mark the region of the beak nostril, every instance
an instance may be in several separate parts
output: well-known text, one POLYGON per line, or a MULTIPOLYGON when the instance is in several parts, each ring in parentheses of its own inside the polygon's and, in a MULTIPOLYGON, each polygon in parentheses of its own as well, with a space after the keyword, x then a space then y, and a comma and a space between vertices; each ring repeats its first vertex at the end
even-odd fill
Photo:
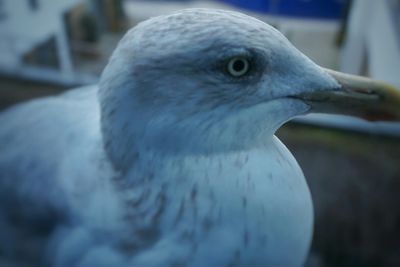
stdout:
POLYGON ((381 95, 376 92, 372 90, 349 90, 345 88, 343 88, 343 90, 336 93, 341 95, 344 97, 351 98, 355 98, 361 100, 368 100, 370 101, 379 100, 383 97, 381 95))
POLYGON ((339 82, 341 86, 339 89, 341 91, 351 94, 370 95, 374 95, 379 96, 381 95, 378 90, 376 90, 372 87, 368 88, 367 86, 363 86, 363 84, 357 85, 359 84, 351 84, 350 82, 346 81, 339 81, 339 82))

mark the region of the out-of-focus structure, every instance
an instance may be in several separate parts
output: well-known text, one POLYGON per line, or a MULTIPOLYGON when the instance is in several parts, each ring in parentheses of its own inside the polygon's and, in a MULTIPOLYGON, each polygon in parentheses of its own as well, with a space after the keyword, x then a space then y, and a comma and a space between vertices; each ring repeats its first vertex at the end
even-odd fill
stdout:
POLYGON ((65 22, 65 15, 70 10, 79 4, 82 0, 74 0, 64 1, 60 0, 48 1, 30 0, 24 1, 2 0, 0 6, 1 13, 0 24, 0 72, 5 74, 25 77, 28 78, 69 83, 78 78, 73 69, 65 22))
POLYGON ((0 0, 0 74, 53 83, 69 85, 90 83, 96 81, 98 77, 77 71, 74 65, 73 52, 81 53, 95 57, 100 53, 94 44, 98 39, 99 30, 116 30, 118 26, 118 20, 116 13, 120 12, 112 0, 98 1, 80 0, 0 0))
POLYGON ((396 0, 385 0, 381 1, 369 0, 354 0, 351 8, 345 40, 342 51, 341 62, 340 69, 345 72, 369 76, 379 80, 383 80, 400 87, 400 1, 396 0))

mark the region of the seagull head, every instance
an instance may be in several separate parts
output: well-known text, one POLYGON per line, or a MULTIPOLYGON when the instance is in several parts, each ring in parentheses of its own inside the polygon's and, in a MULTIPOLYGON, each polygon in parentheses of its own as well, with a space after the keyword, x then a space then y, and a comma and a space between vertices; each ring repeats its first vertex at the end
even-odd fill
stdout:
MULTIPOLYGON (((119 151, 148 149, 162 151, 166 153, 215 153, 233 150, 249 149, 269 140, 282 124, 295 116, 311 112, 314 106, 328 110, 321 102, 329 96, 343 91, 343 76, 328 71, 317 65, 301 53, 277 30, 264 22, 237 12, 205 9, 190 9, 171 14, 153 18, 141 23, 129 31, 119 43, 101 77, 99 96, 102 113, 102 127, 107 151, 117 162, 126 162, 130 157, 128 152, 121 156, 119 151)), ((345 81, 352 80, 346 75, 345 81)))

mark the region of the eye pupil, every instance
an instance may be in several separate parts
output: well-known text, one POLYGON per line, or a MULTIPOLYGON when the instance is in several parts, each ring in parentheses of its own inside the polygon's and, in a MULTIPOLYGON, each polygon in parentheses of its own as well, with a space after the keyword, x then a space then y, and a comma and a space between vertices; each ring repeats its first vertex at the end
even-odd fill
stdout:
POLYGON ((250 66, 250 64, 247 58, 243 57, 235 57, 231 59, 230 59, 227 65, 227 70, 229 75, 235 77, 241 77, 247 74, 249 70, 250 66))
POLYGON ((245 64, 243 60, 239 59, 237 59, 233 64, 233 69, 238 72, 242 71, 245 68, 245 64))

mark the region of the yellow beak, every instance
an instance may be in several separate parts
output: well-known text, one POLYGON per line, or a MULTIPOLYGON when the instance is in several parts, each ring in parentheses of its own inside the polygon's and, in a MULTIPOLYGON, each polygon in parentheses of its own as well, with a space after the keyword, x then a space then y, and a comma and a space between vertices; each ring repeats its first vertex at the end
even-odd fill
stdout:
POLYGON ((312 106, 311 112, 349 115, 358 117, 372 121, 400 121, 400 89, 386 83, 359 76, 347 74, 336 71, 325 69, 341 86, 340 90, 328 91, 317 91, 309 93, 305 93, 297 96, 312 106))

